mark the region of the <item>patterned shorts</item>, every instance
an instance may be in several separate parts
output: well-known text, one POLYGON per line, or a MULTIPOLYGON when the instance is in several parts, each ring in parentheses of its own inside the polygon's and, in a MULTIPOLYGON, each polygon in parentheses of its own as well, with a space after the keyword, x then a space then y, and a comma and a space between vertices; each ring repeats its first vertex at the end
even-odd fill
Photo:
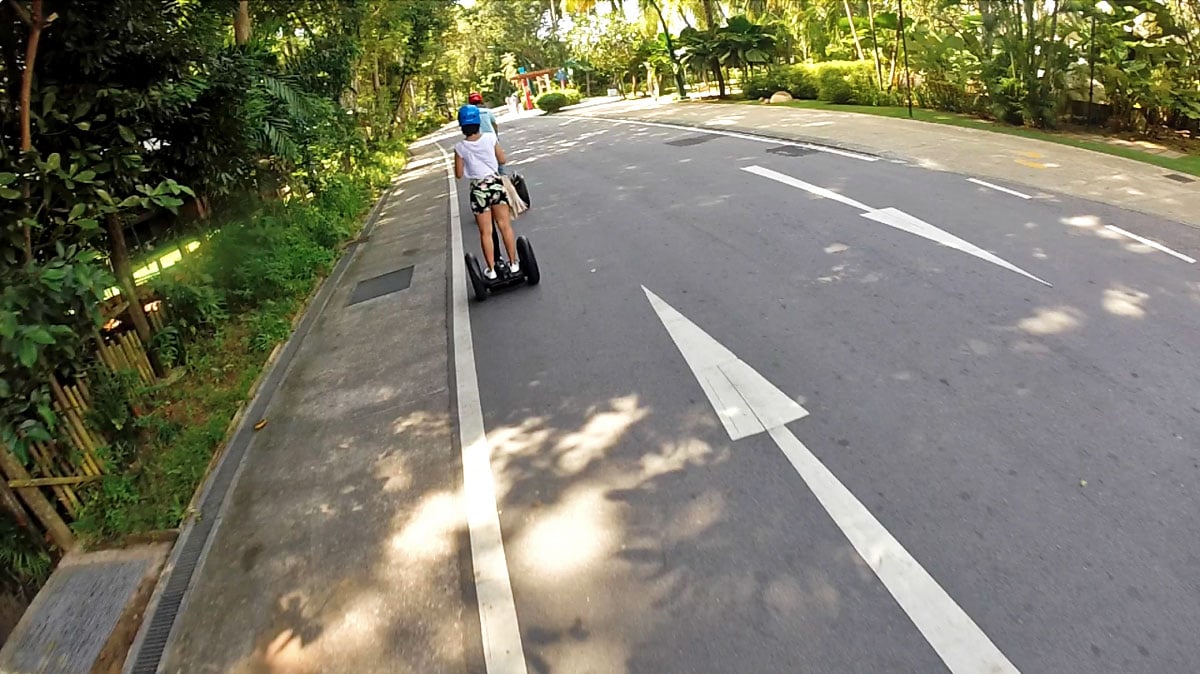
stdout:
POLYGON ((498 175, 471 182, 470 200, 473 213, 480 214, 487 212, 491 207, 495 205, 508 203, 502 179, 498 175))

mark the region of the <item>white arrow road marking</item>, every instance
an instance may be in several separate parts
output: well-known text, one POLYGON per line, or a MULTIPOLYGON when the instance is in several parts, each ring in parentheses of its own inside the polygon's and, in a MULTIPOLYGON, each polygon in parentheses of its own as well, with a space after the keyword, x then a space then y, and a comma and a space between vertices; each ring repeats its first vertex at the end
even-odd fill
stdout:
POLYGON ((897 209, 888 207, 861 214, 864 217, 888 225, 894 228, 920 236, 945 246, 974 256, 1027 277, 1047 286, 1051 284, 1002 259, 997 256, 935 226, 897 209))
POLYGON ((461 266, 464 256, 456 184, 447 152, 438 144, 443 160, 447 162, 452 258, 452 302, 454 353, 454 365, 464 481, 463 488, 478 608, 481 627, 486 674, 527 674, 527 669, 503 543, 495 492, 495 483, 490 461, 491 447, 485 432, 478 385, 465 283, 465 270, 461 266))
POLYGON ((754 165, 754 166, 743 167, 743 170, 811 193, 820 197, 833 200, 863 211, 872 211, 872 208, 851 198, 823 187, 817 186, 773 170, 754 165))
POLYGON ((1178 258, 1190 264, 1196 263, 1195 259, 1171 249, 1157 242, 1132 233, 1113 225, 1106 225, 1107 229, 1137 241, 1145 245, 1178 258))
POLYGON ((741 167, 744 171, 782 183, 863 211, 862 215, 867 218, 939 243, 943 245, 969 254, 1034 280, 1047 286, 1051 284, 981 248, 920 219, 894 208, 875 209, 851 198, 833 191, 760 166, 741 167))
POLYGON ((808 411, 773 386, 751 367, 649 290, 642 286, 645 294, 690 367, 731 438, 736 439, 747 437, 807 416, 808 411))
POLYGON ((785 394, 655 294, 643 287, 646 296, 715 408, 732 440, 766 430, 845 536, 899 604, 953 674, 1020 674, 1016 668, 963 610, 871 513, 784 424, 808 414, 785 394), (736 419, 753 419, 746 423, 727 421, 730 404, 737 410, 736 419))

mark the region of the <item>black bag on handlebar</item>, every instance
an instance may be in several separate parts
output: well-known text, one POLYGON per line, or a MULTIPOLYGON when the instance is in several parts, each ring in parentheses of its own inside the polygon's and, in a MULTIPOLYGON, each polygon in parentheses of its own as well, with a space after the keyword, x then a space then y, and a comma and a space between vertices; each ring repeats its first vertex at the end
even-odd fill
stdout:
POLYGON ((531 203, 527 185, 525 179, 519 174, 513 173, 510 178, 518 195, 527 206, 531 206, 531 203))

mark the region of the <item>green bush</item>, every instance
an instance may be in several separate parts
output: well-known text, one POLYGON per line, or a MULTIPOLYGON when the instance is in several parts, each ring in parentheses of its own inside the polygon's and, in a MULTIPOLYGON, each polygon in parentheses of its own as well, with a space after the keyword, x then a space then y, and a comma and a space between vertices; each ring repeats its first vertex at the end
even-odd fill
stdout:
POLYGON ((885 92, 879 90, 878 83, 878 73, 875 69, 873 63, 869 61, 861 61, 848 65, 846 78, 852 92, 852 98, 851 102, 860 105, 867 105, 876 106, 886 104, 889 100, 885 92))
POLYGON ((291 333, 291 323, 290 316, 294 307, 293 303, 283 302, 266 302, 254 316, 251 324, 253 332, 251 339, 251 345, 254 350, 264 352, 271 350, 277 344, 288 338, 291 333))
POLYGON ((802 66, 794 66, 788 70, 786 78, 786 89, 795 99, 804 100, 814 100, 818 98, 818 80, 810 67, 802 66))
POLYGON ((548 113, 553 113, 570 104, 567 96, 561 92, 557 91, 550 91, 539 96, 535 103, 538 108, 548 113))
POLYGON ((789 90, 789 80, 792 69, 780 67, 770 69, 764 73, 755 74, 747 78, 743 87, 744 94, 747 98, 754 99, 768 98, 776 92, 783 90, 789 90))
POLYGON ((819 100, 836 104, 847 104, 852 102, 854 98, 854 91, 847 80, 848 70, 844 65, 837 63, 826 63, 817 67, 817 96, 819 100))
MULTIPOLYGON (((170 273, 162 275, 154 283, 154 293, 165 302, 167 321, 184 337, 192 337, 203 332, 212 333, 228 318, 224 292, 214 287, 211 277, 201 273, 187 274, 194 265, 184 262, 170 273)), ((171 344, 170 348, 179 350, 180 344, 171 344)), ((162 338, 173 341, 174 336, 162 338)))
POLYGON ((575 105, 581 102, 583 98, 582 94, 577 89, 562 89, 556 90, 558 93, 562 93, 566 97, 568 101, 567 105, 575 105))

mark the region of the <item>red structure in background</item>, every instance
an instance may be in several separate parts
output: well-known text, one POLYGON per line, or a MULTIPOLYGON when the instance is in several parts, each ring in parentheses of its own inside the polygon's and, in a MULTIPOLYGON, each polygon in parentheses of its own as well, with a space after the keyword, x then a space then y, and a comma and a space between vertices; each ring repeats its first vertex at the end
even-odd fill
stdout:
POLYGON ((539 70, 521 73, 511 78, 521 90, 525 109, 531 111, 534 107, 534 98, 533 85, 536 83, 540 92, 551 90, 551 76, 557 72, 560 68, 548 68, 539 70))

